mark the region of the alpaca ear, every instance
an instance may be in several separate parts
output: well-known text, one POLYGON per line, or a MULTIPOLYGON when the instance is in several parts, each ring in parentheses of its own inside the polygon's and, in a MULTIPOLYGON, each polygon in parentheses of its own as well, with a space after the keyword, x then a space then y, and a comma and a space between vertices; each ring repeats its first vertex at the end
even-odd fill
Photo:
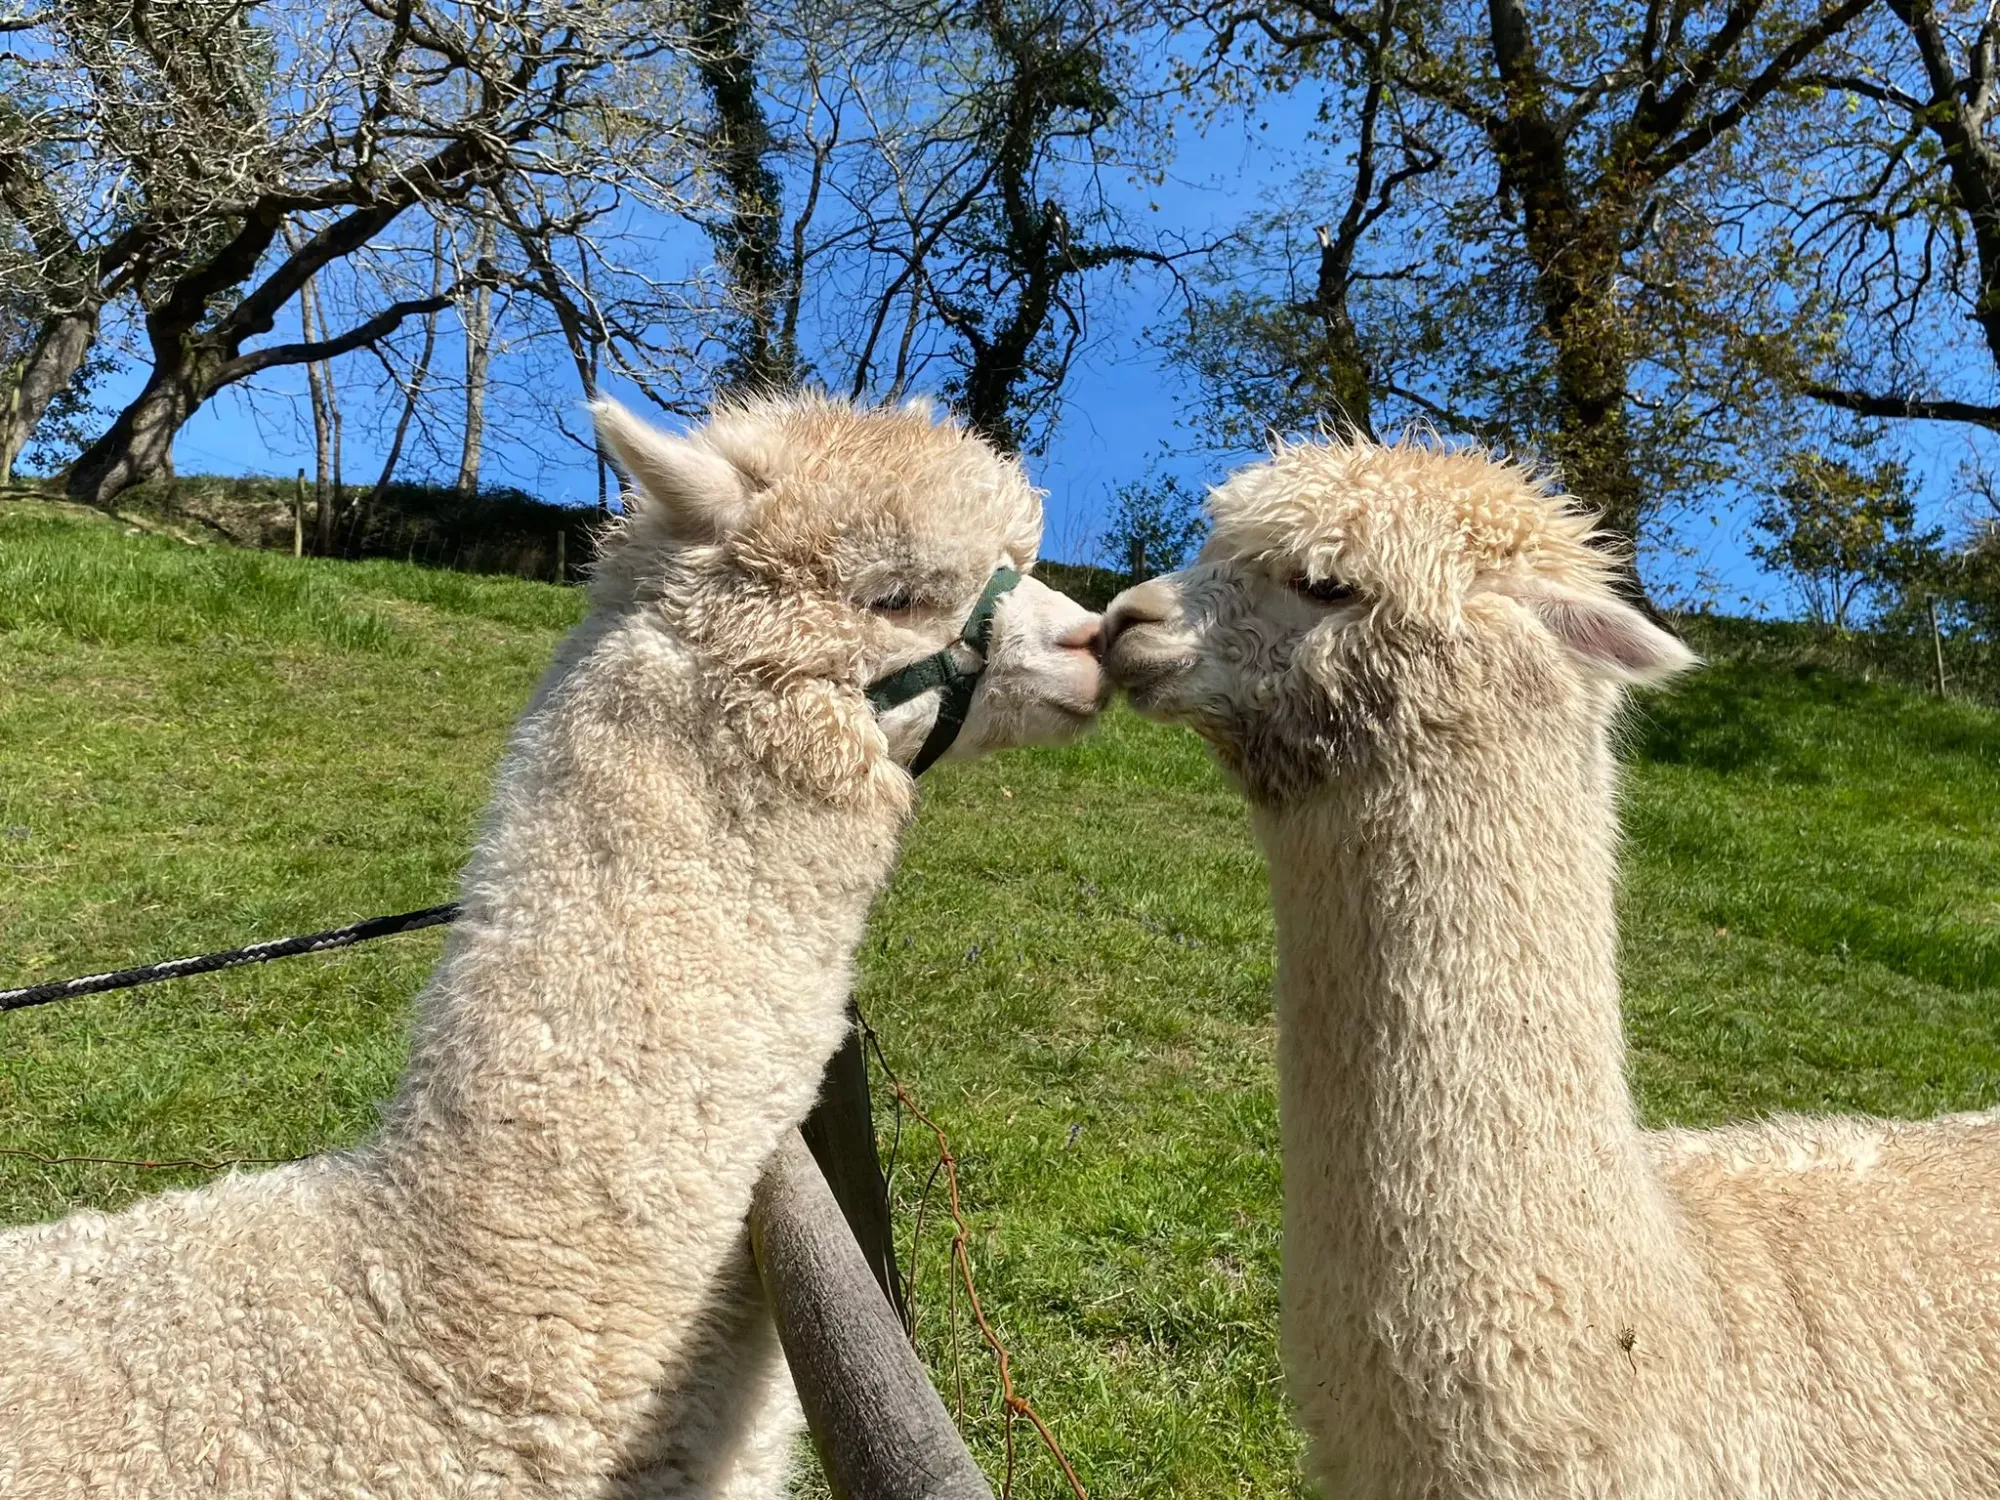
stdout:
POLYGON ((694 441, 653 428, 614 401, 601 398, 589 404, 601 442, 640 498, 657 510, 675 535, 694 543, 714 542, 728 535, 748 518, 750 483, 744 474, 725 458, 694 441))
POLYGON ((1508 581, 1499 587, 1527 607, 1586 670, 1633 685, 1658 684, 1698 664, 1698 658, 1687 646, 1630 604, 1602 593, 1583 591, 1545 580, 1508 581))

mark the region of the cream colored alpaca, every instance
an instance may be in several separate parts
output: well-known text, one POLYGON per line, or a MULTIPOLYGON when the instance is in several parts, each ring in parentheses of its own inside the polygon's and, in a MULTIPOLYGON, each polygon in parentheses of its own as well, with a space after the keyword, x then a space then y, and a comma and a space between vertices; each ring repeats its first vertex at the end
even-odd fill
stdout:
POLYGON ((1685 649, 1616 597, 1583 516, 1517 469, 1472 454, 1361 444, 1291 446, 1214 494, 1215 534, 1195 566, 1125 593, 1106 614, 1107 668, 1143 711, 1199 730, 1242 784, 1269 861, 1279 935, 1279 1050, 1285 1218, 1282 1346, 1317 1476, 1329 1497, 1910 1497, 2000 1496, 2000 1123, 1982 1115, 1920 1123, 1792 1119, 1707 1133, 1641 1131, 1625 1079, 1617 968, 1615 728, 1626 684, 1664 678, 1691 662, 1685 649))
MULTIPOLYGON (((937 710, 934 693, 876 723, 861 690, 879 674, 952 641, 993 569, 1033 562, 1040 505, 1016 465, 919 407, 867 411, 807 398, 737 407, 685 441, 654 433, 607 404, 599 428, 639 492, 594 584, 591 614, 566 643, 516 735, 461 892, 465 911, 417 1008, 408 1072, 375 1137, 355 1150, 0 1236, 0 1497, 560 1497, 769 1495, 781 1487, 793 1402, 747 1251, 744 1223, 753 1185, 774 1144, 803 1117, 844 1027, 851 956, 912 804, 903 768, 937 710)), ((1030 579, 1005 598, 962 748, 1067 736, 1096 710, 1095 618, 1030 579)))

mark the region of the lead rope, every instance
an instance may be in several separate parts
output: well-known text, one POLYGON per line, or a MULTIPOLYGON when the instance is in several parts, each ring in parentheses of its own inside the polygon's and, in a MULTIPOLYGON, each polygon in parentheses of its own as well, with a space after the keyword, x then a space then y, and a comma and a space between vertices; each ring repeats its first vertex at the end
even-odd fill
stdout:
POLYGON ((452 903, 403 914, 379 917, 312 934, 262 942, 222 952, 158 962, 154 964, 0 991, 0 1012, 17 1010, 82 996, 139 986, 302 954, 334 950, 383 937, 450 923, 461 914, 458 904, 452 903))

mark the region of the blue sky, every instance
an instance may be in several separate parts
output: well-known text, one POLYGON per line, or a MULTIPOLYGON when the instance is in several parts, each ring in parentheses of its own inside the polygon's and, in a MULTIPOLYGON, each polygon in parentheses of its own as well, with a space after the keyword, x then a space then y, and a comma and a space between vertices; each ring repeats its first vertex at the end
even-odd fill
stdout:
MULTIPOLYGON (((1028 459, 1032 476, 1049 494, 1044 555, 1069 559, 1088 556, 1113 489, 1152 470, 1206 485, 1254 455, 1215 452, 1184 415, 1191 405, 1186 388, 1146 335, 1170 313, 1165 282, 1149 275, 1098 284, 1092 293, 1092 343, 1072 374, 1062 415, 1046 451, 1028 459)), ((1311 100, 1296 98, 1201 131, 1183 122, 1163 184, 1111 183, 1127 214, 1153 220, 1195 243, 1231 228, 1271 190, 1297 181, 1301 148, 1279 146, 1309 134, 1311 100)), ((225 391, 194 417, 175 444, 181 473, 287 473, 313 462, 302 371, 277 371, 253 392, 225 391)), ((515 400, 497 400, 489 418, 485 481, 518 486, 560 502, 594 504, 597 477, 592 459, 521 408, 548 397, 540 387, 556 381, 557 401, 576 400, 567 366, 544 369, 546 357, 509 364, 504 356, 495 366, 498 381, 515 386, 515 400)), ((1688 556, 1652 559, 1648 579, 1670 593, 1706 592, 1710 603, 1728 612, 1792 612, 1785 586, 1760 572, 1749 555, 1741 495, 1733 495, 1680 525, 1688 556)), ((1909 425, 1899 436, 1926 482, 1928 509, 1944 518, 1953 470, 1970 451, 1965 434, 1951 427, 1909 425)), ((343 476, 351 483, 373 480, 388 426, 351 409, 376 368, 364 353, 337 366, 349 403, 343 476)), ((135 391, 143 373, 133 368, 104 383, 99 399, 114 403, 135 391)), ((438 463, 419 454, 399 471, 407 478, 438 471, 438 463)), ((297 338, 296 307, 287 310, 274 338, 297 338)))

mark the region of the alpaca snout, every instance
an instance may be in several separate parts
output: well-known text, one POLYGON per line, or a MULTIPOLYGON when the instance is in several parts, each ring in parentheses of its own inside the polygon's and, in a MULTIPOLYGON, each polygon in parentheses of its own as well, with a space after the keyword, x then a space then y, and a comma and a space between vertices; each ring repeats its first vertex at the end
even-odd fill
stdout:
POLYGON ((1155 578, 1127 589, 1114 598, 1102 619, 1103 651, 1107 656, 1121 633, 1134 626, 1165 623, 1177 613, 1177 603, 1173 590, 1163 579, 1155 578))
POLYGON ((1105 613, 1102 631, 1102 657, 1108 679, 1113 685, 1135 693, 1185 669, 1192 663, 1189 645, 1177 628, 1181 615, 1178 598, 1171 584, 1162 579, 1153 579, 1118 594, 1105 613))
POLYGON ((1072 626, 1056 639, 1055 645, 1065 649, 1087 651, 1094 657, 1101 659, 1103 652, 1103 616, 1090 616, 1089 618, 1072 626))
POLYGON ((1072 712, 1094 717, 1108 702, 1113 689, 1101 665, 1102 635, 1100 617, 1092 616, 1068 629, 1054 641, 1069 687, 1068 702, 1062 706, 1072 712))

